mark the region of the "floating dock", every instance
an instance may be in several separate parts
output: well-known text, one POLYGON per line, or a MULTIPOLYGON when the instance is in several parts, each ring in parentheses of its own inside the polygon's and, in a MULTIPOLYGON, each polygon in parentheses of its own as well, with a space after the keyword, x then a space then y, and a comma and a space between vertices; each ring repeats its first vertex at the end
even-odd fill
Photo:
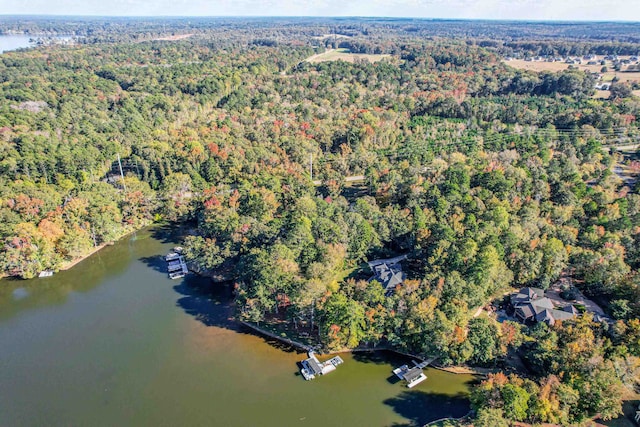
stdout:
POLYGON ((406 381, 408 388, 412 388, 421 382, 427 379, 427 376, 423 373, 423 369, 430 363, 424 362, 420 363, 413 361, 415 366, 411 368, 407 365, 403 365, 398 368, 394 369, 393 372, 399 379, 406 381))
POLYGON ((41 278, 47 277, 51 277, 54 273, 54 271, 50 270, 45 270, 41 272, 40 272, 38 277, 41 278))
POLYGON ((183 248, 175 248, 173 252, 171 252, 165 256, 165 260, 167 263, 167 267, 168 275, 170 279, 178 279, 184 277, 188 274, 188 269, 184 258, 181 253, 183 248))
POLYGON ((343 359, 339 356, 336 356, 324 362, 320 362, 316 357, 313 351, 308 353, 309 358, 301 362, 302 366, 301 372, 305 380, 312 380, 318 375, 324 375, 335 370, 338 365, 344 363, 343 359))

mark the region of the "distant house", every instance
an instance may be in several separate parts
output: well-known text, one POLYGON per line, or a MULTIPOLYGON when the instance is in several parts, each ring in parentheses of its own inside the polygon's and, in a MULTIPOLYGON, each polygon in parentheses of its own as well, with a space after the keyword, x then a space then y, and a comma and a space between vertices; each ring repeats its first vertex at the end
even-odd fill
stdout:
POLYGON ((367 263, 373 272, 373 276, 368 281, 376 281, 383 285, 386 294, 389 294, 393 292, 397 286, 403 283, 406 277, 402 270, 401 261, 406 259, 406 255, 395 257, 395 258, 370 261, 367 263))
POLYGON ((557 321, 561 321, 573 319, 579 314, 573 305, 569 305, 562 307, 556 307, 551 299, 545 297, 545 290, 529 287, 522 289, 517 293, 511 295, 511 302, 515 310, 515 316, 525 323, 529 322, 531 323, 544 322, 551 326, 557 321))

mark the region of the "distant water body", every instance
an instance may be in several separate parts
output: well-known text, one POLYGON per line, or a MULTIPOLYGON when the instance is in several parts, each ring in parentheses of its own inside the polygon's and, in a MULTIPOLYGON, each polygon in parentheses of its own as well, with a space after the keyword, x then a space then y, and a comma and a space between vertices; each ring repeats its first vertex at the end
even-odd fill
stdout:
MULTIPOLYGON (((16 49, 32 47, 37 44, 31 41, 37 39, 41 36, 33 35, 0 35, 0 54, 9 51, 16 50, 16 49)), ((66 36, 45 36, 44 38, 48 39, 52 38, 62 40, 68 40, 72 37, 66 36)))
POLYGON ((7 51, 15 50, 21 48, 30 47, 36 45, 29 41, 33 38, 32 36, 16 35, 0 35, 0 54, 1 54, 7 51))

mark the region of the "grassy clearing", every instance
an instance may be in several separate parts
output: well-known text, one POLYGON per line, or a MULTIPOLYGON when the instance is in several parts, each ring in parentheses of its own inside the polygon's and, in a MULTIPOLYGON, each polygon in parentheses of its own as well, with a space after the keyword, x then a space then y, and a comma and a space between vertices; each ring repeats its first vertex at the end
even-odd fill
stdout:
MULTIPOLYGON (((569 65, 563 62, 553 62, 535 61, 529 62, 522 60, 503 61, 512 68, 530 70, 537 72, 546 71, 556 72, 568 69, 569 65)), ((620 81, 640 81, 640 72, 616 72, 612 70, 603 74, 602 81, 607 83, 617 76, 620 81)), ((572 66, 580 70, 598 73, 600 73, 602 66, 601 64, 595 65, 577 64, 572 66)), ((606 65, 610 70, 612 69, 612 65, 606 65)))
POLYGON ((322 34, 324 35, 312 37, 312 39, 318 40, 331 39, 349 39, 353 37, 351 36, 340 34, 322 34))
POLYGON ((190 37, 194 35, 192 32, 188 34, 174 35, 156 38, 152 40, 156 41, 173 41, 182 40, 190 37))
POLYGON ((330 49, 323 53, 311 56, 304 61, 311 63, 317 63, 341 60, 347 62, 353 63, 359 60, 365 60, 374 63, 390 57, 392 55, 384 54, 358 54, 352 53, 347 49, 330 49))
POLYGON ((598 99, 608 99, 610 96, 610 91, 606 90, 596 90, 594 96, 593 94, 593 98, 598 99))

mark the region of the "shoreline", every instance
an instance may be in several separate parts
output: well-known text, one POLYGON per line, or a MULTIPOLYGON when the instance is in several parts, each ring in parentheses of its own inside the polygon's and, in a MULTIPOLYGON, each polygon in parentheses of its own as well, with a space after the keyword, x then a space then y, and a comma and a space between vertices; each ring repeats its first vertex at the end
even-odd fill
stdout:
MULTIPOLYGON (((314 347, 302 343, 289 338, 280 336, 272 332, 266 330, 256 325, 246 321, 237 320, 237 322, 256 333, 276 340, 291 346, 295 348, 303 350, 307 352, 311 351, 315 351, 314 347)), ((424 362, 426 359, 421 356, 411 354, 396 350, 387 346, 382 346, 373 348, 357 347, 353 349, 344 349, 319 353, 323 355, 335 355, 345 353, 349 353, 385 351, 389 351, 397 354, 424 362)), ((491 369, 460 366, 444 367, 433 364, 429 364, 427 367, 454 374, 461 374, 480 375, 485 376, 493 371, 491 369)))
POLYGON ((305 351, 314 351, 313 347, 304 344, 290 339, 285 337, 281 337, 274 333, 263 329, 258 326, 246 321, 237 320, 240 324, 247 327, 258 334, 266 336, 287 344, 295 348, 301 349, 305 351))
POLYGON ((63 264, 57 271, 65 271, 70 269, 78 264, 83 261, 87 259, 101 250, 105 247, 114 245, 115 243, 129 236, 134 233, 152 225, 154 223, 151 223, 127 232, 113 241, 105 242, 98 246, 94 247, 91 251, 84 255, 80 257, 63 264))
MULTIPOLYGON (((116 239, 108 242, 102 243, 101 245, 93 247, 89 252, 79 257, 69 261, 63 262, 58 268, 50 269, 56 273, 69 270, 75 266, 98 252, 108 246, 113 246, 117 242, 127 237, 136 232, 154 225, 155 223, 151 222, 138 228, 128 231, 116 239)), ((19 276, 11 275, 0 271, 0 279, 16 278, 18 279, 25 280, 19 276)), ((37 274, 34 278, 38 278, 37 274)))
POLYGON ((104 243, 100 245, 93 248, 89 253, 66 263, 59 268, 59 271, 65 271, 70 269, 79 263, 83 261, 96 253, 102 249, 106 246, 113 245, 115 241, 112 242, 104 243))

